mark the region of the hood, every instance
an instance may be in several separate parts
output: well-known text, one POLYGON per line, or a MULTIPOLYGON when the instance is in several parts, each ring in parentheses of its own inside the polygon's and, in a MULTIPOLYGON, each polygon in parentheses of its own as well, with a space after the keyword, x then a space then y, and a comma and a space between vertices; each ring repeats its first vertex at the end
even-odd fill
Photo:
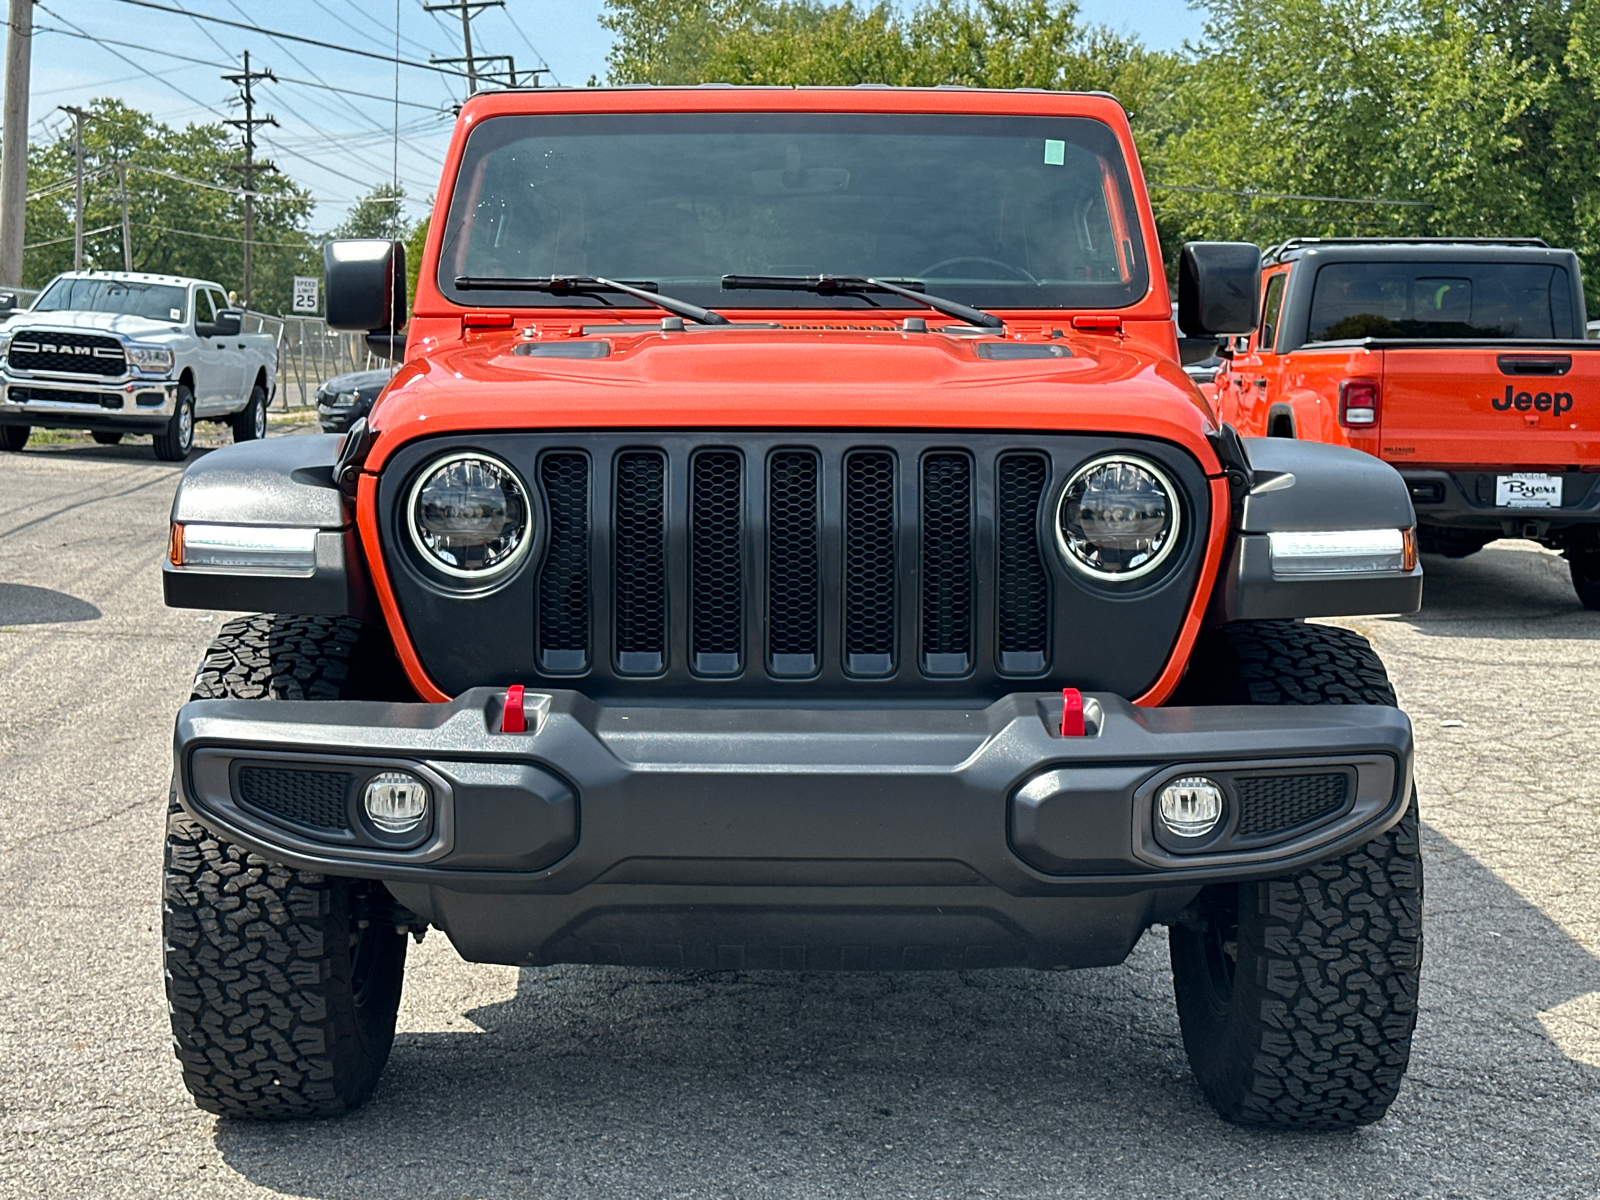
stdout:
POLYGON ((82 329, 113 333, 132 339, 158 338, 182 332, 185 327, 168 322, 155 321, 143 317, 119 314, 64 310, 39 312, 28 311, 16 314, 5 325, 6 330, 12 332, 25 328, 82 329))
POLYGON ((1205 437, 1218 427, 1209 405, 1175 361, 1137 337, 1096 335, 1023 339, 882 329, 719 327, 576 337, 524 338, 506 330, 440 346, 421 339, 375 410, 373 425, 380 436, 368 464, 376 469, 397 447, 418 437, 469 430, 574 428, 954 428, 1106 432, 1155 437, 1185 445, 1211 470, 1216 462, 1205 437))

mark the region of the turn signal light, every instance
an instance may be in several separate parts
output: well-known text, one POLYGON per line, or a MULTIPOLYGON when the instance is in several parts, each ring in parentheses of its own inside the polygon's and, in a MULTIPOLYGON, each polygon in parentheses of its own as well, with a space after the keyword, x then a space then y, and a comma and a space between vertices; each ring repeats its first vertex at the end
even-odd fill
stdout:
POLYGON ((1374 380, 1351 379, 1342 382, 1340 386, 1340 423, 1347 427, 1370 427, 1377 424, 1379 408, 1379 383, 1374 380))

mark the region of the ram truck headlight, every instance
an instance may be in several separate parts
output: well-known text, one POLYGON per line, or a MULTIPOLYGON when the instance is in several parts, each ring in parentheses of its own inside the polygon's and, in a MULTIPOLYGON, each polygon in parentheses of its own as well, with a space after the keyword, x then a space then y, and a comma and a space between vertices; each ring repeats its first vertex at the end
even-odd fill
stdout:
POLYGON ((1273 574, 1278 577, 1299 576, 1330 576, 1391 571, 1408 573, 1416 568, 1417 553, 1414 529, 1370 529, 1346 531, 1272 532, 1268 534, 1273 574))
POLYGON ((223 574, 310 576, 315 572, 317 529, 195 524, 173 524, 168 557, 175 568, 223 574))
POLYGON ((525 485, 508 465, 486 454, 464 452, 445 456, 425 468, 412 488, 406 510, 412 542, 429 565, 450 576, 479 583, 506 573, 524 556, 532 540, 532 511, 525 485))
POLYGON ((129 346, 126 350, 128 361, 139 371, 145 373, 165 373, 171 371, 174 361, 174 356, 171 349, 163 347, 129 346))
POLYGON ((1150 574, 1169 556, 1177 542, 1181 516, 1175 487, 1161 470, 1143 459, 1121 456, 1105 456, 1082 467, 1071 477, 1058 502, 1056 526, 1057 546, 1064 561, 1076 571, 1100 581, 1123 582, 1150 574))

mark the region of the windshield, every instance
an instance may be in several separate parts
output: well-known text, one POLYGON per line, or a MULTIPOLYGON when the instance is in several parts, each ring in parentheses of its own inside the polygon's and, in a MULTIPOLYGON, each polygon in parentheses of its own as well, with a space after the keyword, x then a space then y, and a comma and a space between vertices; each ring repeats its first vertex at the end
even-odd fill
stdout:
POLYGON ((1338 263, 1322 266, 1315 279, 1308 336, 1310 342, 1374 338, 1485 339, 1566 339, 1584 336, 1575 327, 1570 279, 1565 268, 1538 263, 1453 263, 1435 261, 1388 263, 1338 263))
POLYGON ((32 306, 32 311, 86 311, 136 316, 163 322, 182 323, 185 315, 187 289, 180 286, 121 281, 99 278, 74 278, 62 277, 55 280, 32 306))
POLYGON ((908 307, 908 301, 886 294, 821 295, 721 288, 723 275, 848 275, 917 282, 930 292, 978 307, 1117 308, 1137 302, 1147 291, 1149 270, 1120 144, 1109 127, 1092 119, 759 113, 495 117, 482 122, 470 135, 446 224, 438 280, 443 294, 461 304, 637 306, 639 301, 613 294, 557 295, 485 290, 484 279, 576 275, 655 283, 664 293, 718 310, 760 307, 908 307), (457 277, 474 278, 472 291, 457 290, 457 277))

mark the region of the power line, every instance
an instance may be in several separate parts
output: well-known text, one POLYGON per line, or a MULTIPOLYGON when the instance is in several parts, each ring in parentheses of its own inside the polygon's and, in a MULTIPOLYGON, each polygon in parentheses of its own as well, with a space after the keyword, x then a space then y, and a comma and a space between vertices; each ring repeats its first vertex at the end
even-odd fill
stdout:
MULTIPOLYGON (((204 233, 190 230, 178 229, 147 222, 131 222, 138 227, 185 236, 237 244, 243 242, 244 238, 204 233)), ((297 243, 266 241, 257 240, 252 243, 256 246, 284 248, 300 250, 308 252, 315 251, 319 244, 309 238, 305 243, 297 243)))
MULTIPOLYGON (((464 72, 451 70, 444 66, 432 63, 423 63, 333 43, 268 29, 258 25, 231 20, 206 14, 191 13, 187 10, 147 0, 116 0, 116 2, 152 10, 166 12, 212 22, 282 40, 290 41, 409 67, 460 77, 464 77, 464 72)), ((50 13, 60 19, 59 14, 50 13)))
MULTIPOLYGON (((89 41, 106 47, 117 46, 170 58, 215 69, 231 69, 235 63, 221 63, 129 42, 45 26, 36 27, 35 33, 50 33, 89 41)), ((392 102, 392 97, 374 93, 364 92, 329 84, 280 75, 278 83, 329 91, 388 103, 392 102)), ((448 112, 448 105, 434 105, 401 99, 399 103, 403 106, 422 109, 442 115, 448 112)), ((46 117, 41 117, 34 124, 43 125, 46 117)))

